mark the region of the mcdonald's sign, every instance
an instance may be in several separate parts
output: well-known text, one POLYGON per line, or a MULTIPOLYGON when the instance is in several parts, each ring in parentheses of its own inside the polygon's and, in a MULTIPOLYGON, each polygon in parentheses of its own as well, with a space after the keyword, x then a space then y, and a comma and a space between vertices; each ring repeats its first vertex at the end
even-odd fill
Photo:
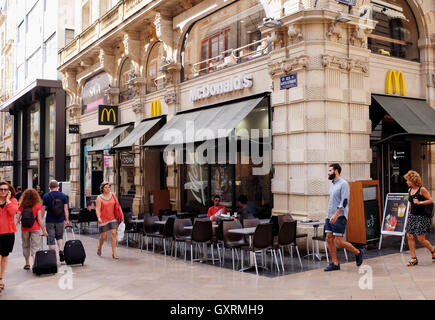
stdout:
POLYGON ((160 116, 161 114, 161 103, 159 99, 158 99, 151 101, 151 117, 160 116))
POLYGON ((119 120, 118 113, 118 108, 117 106, 99 105, 98 122, 99 125, 117 125, 119 120))
POLYGON ((386 77, 385 86, 385 93, 388 94, 395 94, 399 92, 399 85, 400 87, 400 95, 405 97, 406 93, 406 89, 404 76, 402 71, 396 71, 392 69, 390 70, 389 70, 386 77))

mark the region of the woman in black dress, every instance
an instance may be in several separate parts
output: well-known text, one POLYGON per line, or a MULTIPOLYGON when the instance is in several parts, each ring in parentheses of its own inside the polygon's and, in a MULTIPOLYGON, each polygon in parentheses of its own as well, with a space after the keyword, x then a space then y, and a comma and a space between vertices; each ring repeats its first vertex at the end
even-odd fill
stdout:
POLYGON ((418 241, 432 253, 432 262, 435 262, 435 253, 434 249, 430 243, 425 237, 425 233, 429 231, 431 227, 431 218, 425 215, 425 206, 429 205, 433 203, 431 196, 426 188, 422 187, 422 181, 420 175, 415 171, 410 170, 404 177, 409 187, 409 200, 411 209, 408 218, 406 229, 411 256, 411 260, 406 264, 409 266, 414 266, 418 264, 416 254, 415 235, 418 241))

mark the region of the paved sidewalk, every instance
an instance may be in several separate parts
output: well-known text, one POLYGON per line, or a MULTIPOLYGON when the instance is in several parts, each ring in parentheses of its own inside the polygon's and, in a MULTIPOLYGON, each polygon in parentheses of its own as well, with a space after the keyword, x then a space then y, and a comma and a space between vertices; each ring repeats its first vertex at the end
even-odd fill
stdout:
MULTIPOLYGON (((90 237, 81 236, 87 255, 85 266, 72 266, 72 289, 61 289, 67 282, 68 275, 60 273, 53 276, 34 276, 31 271, 23 271, 24 261, 21 251, 20 234, 17 233, 14 251, 10 257, 4 281, 6 288, 0 295, 0 299, 147 299, 306 299, 435 299, 435 263, 431 262, 430 254, 422 248, 417 250, 419 265, 413 268, 405 267, 410 253, 398 253, 365 260, 363 266, 370 266, 373 273, 373 290, 361 290, 359 286, 360 278, 368 274, 359 273, 354 261, 341 265, 341 271, 326 273, 320 269, 272 278, 243 273, 212 265, 186 262, 156 253, 142 251, 132 248, 118 247, 118 255, 122 258, 118 261, 111 259, 111 249, 105 244, 102 257, 96 256, 97 240, 90 237)), ((67 268, 62 264, 59 271, 67 268)))

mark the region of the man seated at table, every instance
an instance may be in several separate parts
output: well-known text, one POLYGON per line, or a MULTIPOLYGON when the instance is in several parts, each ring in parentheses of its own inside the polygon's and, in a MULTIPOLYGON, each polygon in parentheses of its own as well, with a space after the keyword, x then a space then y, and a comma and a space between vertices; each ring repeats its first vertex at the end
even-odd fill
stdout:
POLYGON ((227 209, 225 205, 220 205, 221 198, 219 195, 215 195, 213 198, 214 205, 208 209, 207 217, 208 216, 214 225, 215 224, 217 223, 219 217, 230 217, 227 211, 227 209))

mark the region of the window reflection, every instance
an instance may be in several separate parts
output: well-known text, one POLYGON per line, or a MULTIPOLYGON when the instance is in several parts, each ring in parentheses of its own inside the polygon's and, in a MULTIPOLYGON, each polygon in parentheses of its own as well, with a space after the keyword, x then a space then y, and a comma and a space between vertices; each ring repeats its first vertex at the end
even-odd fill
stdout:
POLYGON ((121 68, 119 84, 120 82, 120 103, 133 99, 135 96, 135 92, 133 87, 131 84, 131 80, 132 80, 137 77, 134 66, 132 62, 128 57, 123 63, 122 67, 121 68))

